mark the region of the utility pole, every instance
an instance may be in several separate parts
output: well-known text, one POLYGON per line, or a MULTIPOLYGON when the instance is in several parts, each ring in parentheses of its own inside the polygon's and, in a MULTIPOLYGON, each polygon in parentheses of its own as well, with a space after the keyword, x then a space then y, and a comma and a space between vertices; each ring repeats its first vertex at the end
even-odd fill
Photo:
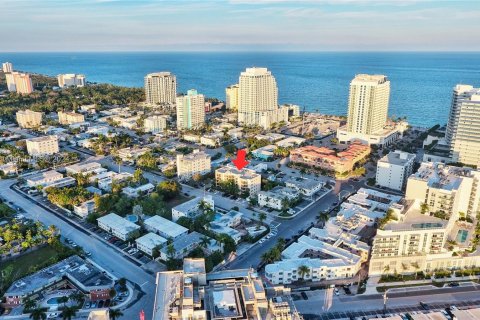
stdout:
POLYGON ((388 298, 387 296, 387 292, 386 289, 383 295, 383 302, 384 304, 383 313, 384 317, 386 315, 387 307, 387 302, 388 298))

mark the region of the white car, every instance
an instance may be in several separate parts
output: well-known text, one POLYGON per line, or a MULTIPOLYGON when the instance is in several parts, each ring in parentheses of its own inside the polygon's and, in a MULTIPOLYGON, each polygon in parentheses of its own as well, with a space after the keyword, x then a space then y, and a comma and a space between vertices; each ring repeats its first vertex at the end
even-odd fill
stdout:
POLYGON ((58 317, 59 315, 59 313, 55 312, 51 313, 49 313, 47 317, 47 319, 54 319, 58 317))

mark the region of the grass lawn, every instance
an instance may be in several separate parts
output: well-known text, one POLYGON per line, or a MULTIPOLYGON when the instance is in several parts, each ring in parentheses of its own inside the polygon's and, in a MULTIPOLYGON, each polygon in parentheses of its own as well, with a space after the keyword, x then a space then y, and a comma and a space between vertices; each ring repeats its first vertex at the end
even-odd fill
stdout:
POLYGON ((12 270, 11 272, 10 283, 11 283, 32 273, 36 271, 36 266, 44 266, 55 263, 58 259, 58 252, 50 246, 46 246, 36 250, 28 253, 19 257, 19 258, 5 262, 2 262, 0 266, 0 273, 8 269, 12 270))
POLYGON ((179 195, 173 199, 167 202, 166 203, 166 207, 167 211, 171 213, 171 209, 176 206, 194 198, 195 197, 187 197, 182 194, 179 195))

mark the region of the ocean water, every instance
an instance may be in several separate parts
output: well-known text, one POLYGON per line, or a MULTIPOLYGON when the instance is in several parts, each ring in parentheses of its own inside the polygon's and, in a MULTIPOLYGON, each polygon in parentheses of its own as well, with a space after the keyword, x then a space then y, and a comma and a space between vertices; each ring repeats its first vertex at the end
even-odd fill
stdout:
POLYGON ((254 66, 266 67, 271 70, 277 81, 279 92, 279 102, 297 104, 309 111, 331 114, 346 114, 348 99, 349 82, 357 73, 377 73, 387 75, 391 81, 390 116, 405 116, 412 125, 429 126, 438 123, 446 123, 450 104, 453 85, 458 83, 471 84, 480 87, 480 53, 302 53, 265 52, 259 53, 194 52, 190 53, 177 52, 120 53, 0 53, 0 61, 11 61, 15 69, 51 75, 62 73, 81 73, 86 75, 88 81, 135 87, 143 87, 143 77, 148 73, 160 71, 170 71, 177 75, 179 93, 194 88, 209 97, 225 98, 225 87, 238 82, 239 73, 247 67, 254 66))

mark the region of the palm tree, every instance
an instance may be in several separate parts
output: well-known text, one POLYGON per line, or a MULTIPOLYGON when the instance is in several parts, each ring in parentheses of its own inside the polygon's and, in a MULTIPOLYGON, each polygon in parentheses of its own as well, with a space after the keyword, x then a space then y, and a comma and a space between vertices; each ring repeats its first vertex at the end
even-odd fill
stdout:
POLYGON ((305 265, 301 265, 298 269, 298 273, 301 278, 304 279, 304 277, 310 273, 310 269, 305 265))
POLYGON ((412 265, 411 266, 415 269, 415 280, 417 279, 418 275, 418 271, 420 268, 420 267, 418 263, 419 262, 414 262, 410 264, 412 265))
POLYGON ((73 293, 69 296, 69 299, 74 301, 78 304, 77 305, 84 301, 84 294, 82 292, 78 291, 77 291, 73 293))
POLYGON ((260 224, 263 224, 263 220, 264 222, 265 220, 267 217, 267 216, 264 212, 260 212, 258 216, 258 218, 260 222, 260 224))
POLYGON ((211 241, 209 237, 205 236, 204 236, 200 238, 200 246, 204 248, 205 249, 210 245, 210 241, 211 241))
POLYGON ((109 316, 111 320, 116 320, 118 318, 123 316, 123 313, 118 309, 109 309, 109 316))
POLYGON ((388 275, 388 274, 390 270, 390 269, 389 265, 386 265, 383 270, 386 275, 388 275))
POLYGON ((35 320, 43 320, 47 319, 47 313, 46 315, 47 308, 36 308, 31 311, 29 318, 35 320))
POLYGON ((402 271, 403 269, 402 276, 402 280, 404 277, 405 270, 406 272, 408 269, 408 265, 406 263, 402 263, 402 271))
POLYGON ((173 244, 169 244, 166 249, 167 253, 167 257, 168 255, 169 259, 173 259, 175 255, 175 251, 176 252, 174 247, 173 244))
POLYGON ((77 308, 73 307, 65 307, 63 310, 62 315, 62 319, 65 320, 70 320, 74 317, 75 317, 78 310, 77 308))
POLYGON ((66 305, 69 299, 69 297, 65 296, 61 296, 63 297, 60 297, 56 300, 60 303, 63 303, 65 308, 66 306, 66 305))
POLYGON ((28 298, 27 297, 24 301, 24 308, 25 310, 29 310, 35 308, 37 306, 36 302, 28 298))

